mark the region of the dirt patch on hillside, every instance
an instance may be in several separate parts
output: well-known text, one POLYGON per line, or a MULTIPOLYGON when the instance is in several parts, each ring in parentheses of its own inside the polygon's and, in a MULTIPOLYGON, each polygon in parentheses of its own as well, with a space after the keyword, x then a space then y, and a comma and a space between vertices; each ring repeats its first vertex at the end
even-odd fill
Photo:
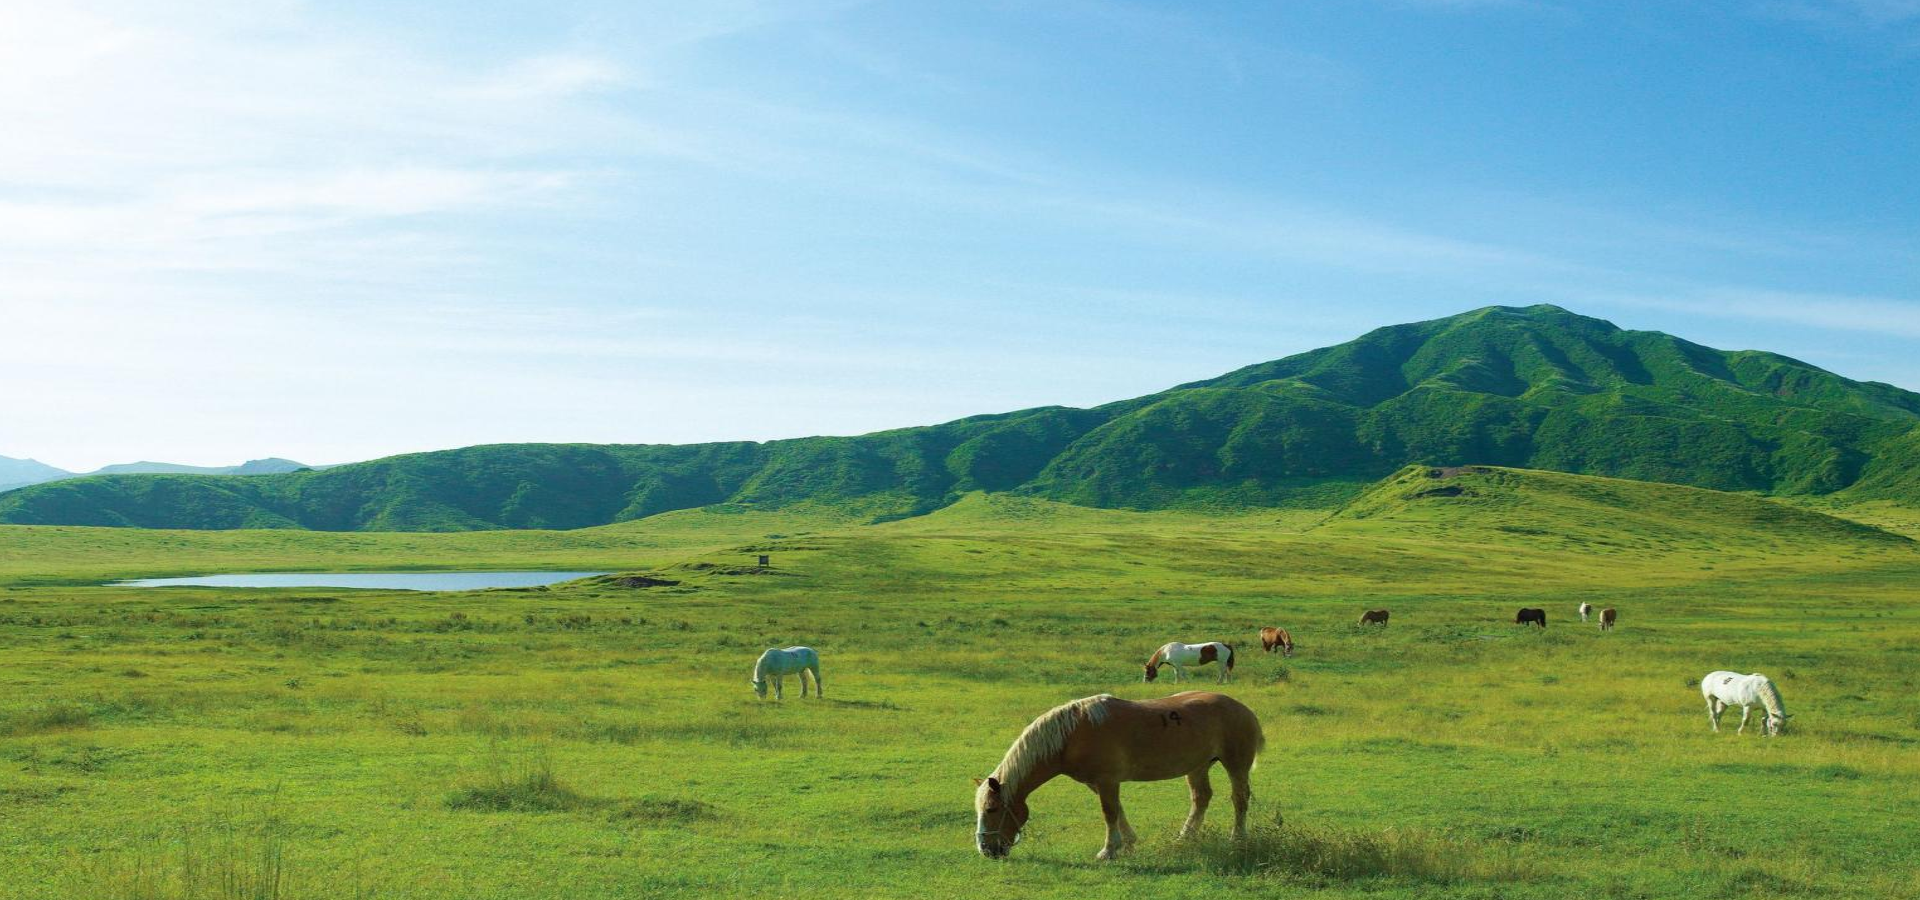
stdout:
POLYGON ((678 580, 665 578, 649 575, 629 575, 613 577, 610 582, 611 586, 633 589, 641 589, 657 587, 679 586, 683 583, 678 580))
POLYGON ((736 565, 717 563, 702 562, 689 564, 680 567, 688 571, 697 572, 711 576, 797 576, 798 573, 779 570, 769 566, 747 565, 736 565))
POLYGON ((1428 469, 1426 475, 1430 478, 1440 479, 1451 478, 1469 474, 1488 474, 1491 470, 1484 466, 1453 466, 1451 467, 1434 467, 1428 469))

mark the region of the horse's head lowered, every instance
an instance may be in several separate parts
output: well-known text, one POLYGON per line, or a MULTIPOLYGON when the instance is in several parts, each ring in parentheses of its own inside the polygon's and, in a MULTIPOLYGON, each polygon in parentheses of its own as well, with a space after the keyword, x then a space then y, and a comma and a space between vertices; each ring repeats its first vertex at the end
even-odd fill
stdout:
POLYGON ((1143 681, 1150 683, 1156 681, 1157 675, 1158 665, 1152 661, 1144 665, 1144 674, 1143 681))
POLYGON ((989 858, 997 859, 1006 857, 1014 844, 1018 842, 1021 831, 1029 818, 1029 810, 1024 800, 1016 800, 1009 796, 1002 783, 994 776, 976 780, 976 845, 980 853, 989 858))
POLYGON ((756 676, 750 682, 758 698, 764 699, 767 695, 768 686, 766 681, 756 676))

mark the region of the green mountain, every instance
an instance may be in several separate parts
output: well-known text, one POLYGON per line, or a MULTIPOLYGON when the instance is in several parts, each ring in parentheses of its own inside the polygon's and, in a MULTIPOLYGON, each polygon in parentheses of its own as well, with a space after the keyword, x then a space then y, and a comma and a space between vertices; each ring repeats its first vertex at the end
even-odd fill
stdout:
POLYGON ((1715 350, 1658 332, 1629 331, 1552 306, 1486 308, 1447 318, 1377 329, 1351 342, 1249 367, 1156 394, 1088 409, 1049 407, 859 436, 691 445, 497 445, 401 456, 318 471, 228 479, 158 475, 90 477, 0 493, 0 522, 192 528, 282 527, 333 530, 444 530, 584 527, 714 504, 850 506, 883 518, 935 510, 968 491, 1013 492, 1089 506, 1137 508, 1280 505, 1334 506, 1406 464, 1508 466, 1675 483, 1722 490, 1920 502, 1920 396, 1888 385, 1850 380, 1775 353, 1715 350))

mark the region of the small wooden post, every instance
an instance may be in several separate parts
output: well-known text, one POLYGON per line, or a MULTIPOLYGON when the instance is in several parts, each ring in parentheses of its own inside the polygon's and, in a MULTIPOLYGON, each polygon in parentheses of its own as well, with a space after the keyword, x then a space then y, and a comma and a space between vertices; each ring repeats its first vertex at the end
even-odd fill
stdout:
POLYGON ((762 567, 766 567, 770 566, 770 555, 763 554, 758 556, 758 565, 762 567))

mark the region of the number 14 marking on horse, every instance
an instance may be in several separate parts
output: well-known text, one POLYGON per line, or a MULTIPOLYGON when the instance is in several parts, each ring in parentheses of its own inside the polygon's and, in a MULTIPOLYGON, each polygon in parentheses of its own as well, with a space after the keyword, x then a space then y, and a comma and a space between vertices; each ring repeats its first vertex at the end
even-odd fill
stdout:
POLYGON ((1163 728, 1172 725, 1176 726, 1182 724, 1182 719, 1179 711, 1172 711, 1161 715, 1163 723, 1163 728))

